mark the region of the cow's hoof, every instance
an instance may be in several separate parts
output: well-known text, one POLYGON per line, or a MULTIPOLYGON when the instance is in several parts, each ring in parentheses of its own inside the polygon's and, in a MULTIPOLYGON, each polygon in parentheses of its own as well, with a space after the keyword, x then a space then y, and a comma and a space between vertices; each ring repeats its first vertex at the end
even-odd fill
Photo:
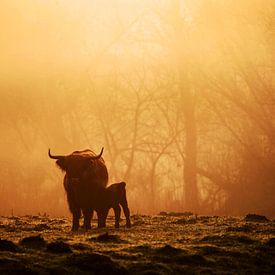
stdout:
POLYGON ((73 232, 78 231, 79 227, 79 225, 73 225, 71 231, 75 231, 73 232))
POLYGON ((105 228, 107 226, 105 225, 98 225, 98 228, 105 228))

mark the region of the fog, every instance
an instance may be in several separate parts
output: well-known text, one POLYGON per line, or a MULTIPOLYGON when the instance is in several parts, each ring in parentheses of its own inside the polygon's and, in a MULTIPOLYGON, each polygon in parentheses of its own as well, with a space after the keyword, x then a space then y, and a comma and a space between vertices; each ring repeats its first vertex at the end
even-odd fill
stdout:
POLYGON ((132 213, 157 213, 161 211, 191 211, 202 214, 241 215, 252 212, 273 216, 275 207, 275 98, 274 75, 275 0, 269 0, 239 0, 169 0, 100 0, 2 0, 0 4, 0 134, 0 215, 47 214, 57 216, 69 214, 62 182, 63 174, 48 156, 48 147, 55 154, 69 154, 74 151, 89 148, 98 153, 104 146, 104 157, 109 173, 109 183, 126 181, 129 205, 132 213))

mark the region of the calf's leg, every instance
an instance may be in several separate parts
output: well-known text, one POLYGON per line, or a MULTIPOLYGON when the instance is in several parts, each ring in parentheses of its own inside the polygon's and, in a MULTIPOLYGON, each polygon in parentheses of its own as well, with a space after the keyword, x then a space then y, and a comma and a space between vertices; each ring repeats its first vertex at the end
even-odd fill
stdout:
POLYGON ((106 219, 108 214, 108 210, 104 210, 106 209, 98 211, 97 210, 98 222, 98 228, 101 228, 106 227, 106 219))
POLYGON ((121 213, 121 209, 118 203, 117 205, 116 205, 113 207, 115 215, 115 228, 119 228, 120 225, 119 225, 121 213))
POLYGON ((123 210, 126 220, 126 227, 131 227, 130 215, 130 211, 128 207, 128 204, 126 198, 120 202, 121 206, 122 206, 123 210))

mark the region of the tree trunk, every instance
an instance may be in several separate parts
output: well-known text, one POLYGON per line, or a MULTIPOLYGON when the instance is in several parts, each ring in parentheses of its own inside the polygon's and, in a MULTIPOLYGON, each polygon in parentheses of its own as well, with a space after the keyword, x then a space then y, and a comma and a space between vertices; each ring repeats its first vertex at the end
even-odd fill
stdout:
POLYGON ((182 87, 181 94, 181 98, 183 110, 183 113, 186 137, 185 142, 185 151, 184 172, 184 190, 185 206, 186 210, 191 211, 198 211, 199 203, 199 199, 197 181, 197 132, 195 112, 195 96, 191 89, 185 85, 182 87))

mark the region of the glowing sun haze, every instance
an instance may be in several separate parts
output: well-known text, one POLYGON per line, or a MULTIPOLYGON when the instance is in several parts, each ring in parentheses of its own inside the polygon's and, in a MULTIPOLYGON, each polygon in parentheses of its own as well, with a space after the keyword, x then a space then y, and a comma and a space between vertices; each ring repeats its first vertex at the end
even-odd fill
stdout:
POLYGON ((31 0, 5 1, 0 2, 0 19, 1 29, 0 38, 1 50, 0 54, 1 62, 1 74, 6 74, 10 75, 31 73, 40 74, 51 72, 64 72, 67 70, 77 70, 81 68, 86 68, 97 55, 98 51, 107 46, 115 35, 123 28, 123 24, 136 18, 138 14, 144 11, 145 1, 87 1, 83 0, 77 1, 59 1, 51 0, 43 1, 31 0))
POLYGON ((49 147, 56 155, 69 154, 74 151, 89 148, 97 152, 104 146, 103 156, 110 175, 110 183, 126 181, 129 205, 133 213, 155 213, 159 211, 191 211, 208 214, 246 214, 250 212, 271 213, 274 208, 275 187, 274 115, 274 36, 274 0, 33 0, 0 0, 0 144, 0 214, 22 214, 44 212, 56 215, 68 214, 61 174, 47 154, 49 147))

